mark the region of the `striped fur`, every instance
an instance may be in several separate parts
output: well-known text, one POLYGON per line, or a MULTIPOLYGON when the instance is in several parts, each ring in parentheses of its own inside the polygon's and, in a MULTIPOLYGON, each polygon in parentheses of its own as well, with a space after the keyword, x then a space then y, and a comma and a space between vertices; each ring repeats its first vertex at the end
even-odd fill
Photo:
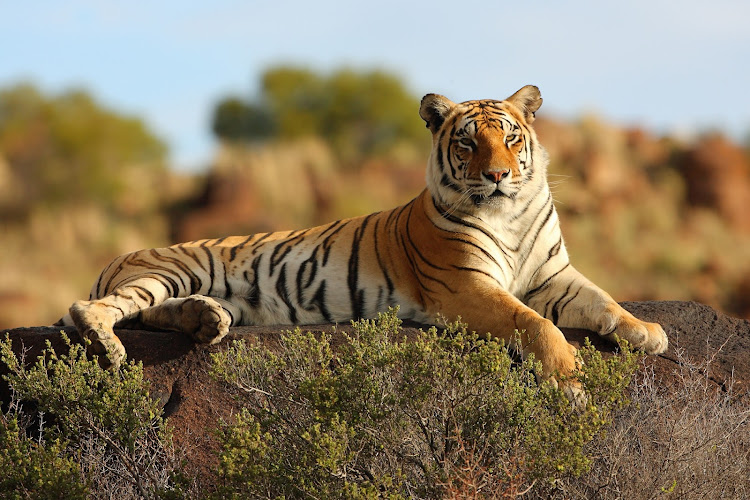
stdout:
POLYGON ((112 327, 133 320, 148 327, 173 329, 187 333, 202 342, 219 342, 231 325, 302 324, 343 321, 371 316, 399 304, 401 317, 432 323, 439 313, 449 318, 462 317, 472 329, 510 341, 518 329, 522 353, 532 352, 543 364, 544 377, 554 380, 554 373, 568 374, 575 369, 575 351, 556 326, 586 328, 606 337, 616 334, 650 353, 664 352, 668 341, 660 325, 642 322, 625 311, 607 294, 576 271, 569 261, 546 176, 548 157, 530 125, 542 100, 536 87, 526 86, 504 101, 484 100, 456 104, 441 95, 429 94, 421 101, 420 114, 433 134, 433 145, 427 168, 427 188, 411 202, 395 209, 303 230, 195 241, 158 249, 143 250, 118 257, 99 275, 88 300, 75 302, 62 323, 73 324, 92 341, 91 349, 103 363, 117 365, 126 354, 112 327))

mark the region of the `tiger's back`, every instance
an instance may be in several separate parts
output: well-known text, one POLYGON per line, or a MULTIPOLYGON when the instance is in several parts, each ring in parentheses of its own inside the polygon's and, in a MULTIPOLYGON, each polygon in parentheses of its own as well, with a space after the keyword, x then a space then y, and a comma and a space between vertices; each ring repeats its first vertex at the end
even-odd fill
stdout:
POLYGON ((667 339, 659 325, 642 322, 623 310, 611 297, 577 272, 569 262, 546 177, 547 156, 530 125, 542 101, 537 88, 528 85, 504 101, 482 100, 457 104, 440 95, 428 94, 422 101, 420 112, 434 138, 427 170, 427 188, 411 202, 395 209, 303 230, 188 242, 161 249, 143 250, 119 257, 105 269, 93 287, 89 301, 76 301, 64 321, 75 325, 92 343, 90 349, 106 364, 118 364, 125 352, 114 333, 114 325, 135 320, 149 327, 180 330, 203 342, 216 342, 226 334, 230 325, 320 323, 370 317, 399 304, 401 316, 428 323, 441 314, 451 319, 460 316, 474 329, 510 341, 520 331, 520 349, 541 359, 545 377, 553 381, 555 373, 568 374, 575 369, 575 352, 555 325, 592 329, 606 337, 616 334, 651 353, 665 350, 667 339))

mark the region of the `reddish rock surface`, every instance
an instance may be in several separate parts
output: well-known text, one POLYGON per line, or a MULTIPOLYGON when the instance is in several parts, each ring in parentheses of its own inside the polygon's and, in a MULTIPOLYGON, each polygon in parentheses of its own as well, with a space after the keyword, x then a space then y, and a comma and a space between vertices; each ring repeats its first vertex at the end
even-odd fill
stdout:
POLYGON ((737 229, 750 232, 750 220, 747 210, 750 205, 750 162, 744 150, 721 135, 713 135, 699 142, 679 158, 678 165, 686 181, 688 190, 687 195, 690 205, 714 208, 737 229))
MULTIPOLYGON (((127 348, 129 357, 143 362, 146 375, 152 384, 152 395, 162 402, 164 413, 173 427, 177 447, 185 453, 189 472, 195 475, 201 485, 210 489, 215 480, 218 446, 213 432, 221 419, 228 419, 239 409, 230 389, 210 377, 210 354, 226 347, 230 339, 251 338, 272 344, 287 327, 233 327, 227 340, 216 346, 196 345, 186 337, 176 333, 120 330, 118 334, 127 348)), ((670 339, 670 348, 664 355, 648 357, 645 364, 653 368, 658 380, 669 383, 681 359, 693 360, 699 363, 709 356, 715 357, 708 377, 723 391, 733 377, 735 393, 749 401, 748 388, 750 381, 750 321, 730 317, 697 302, 626 302, 623 306, 641 319, 662 323, 670 339), (678 348, 684 353, 682 358, 677 355, 678 348)), ((49 339, 58 352, 65 346, 60 340, 59 327, 15 328, 8 331, 16 352, 26 351, 26 361, 34 361, 49 339)), ((613 347, 589 332, 578 330, 563 330, 572 343, 579 345, 587 335, 601 351, 612 352, 613 347)), ((315 325, 304 328, 313 331, 330 330, 330 325, 315 325)), ((74 328, 68 326, 64 331, 74 339, 78 338, 74 328)), ((408 325, 406 333, 413 336, 417 329, 408 325)), ((0 398, 8 400, 7 388, 0 398)), ((338 326, 338 332, 345 331, 347 327, 338 326)))

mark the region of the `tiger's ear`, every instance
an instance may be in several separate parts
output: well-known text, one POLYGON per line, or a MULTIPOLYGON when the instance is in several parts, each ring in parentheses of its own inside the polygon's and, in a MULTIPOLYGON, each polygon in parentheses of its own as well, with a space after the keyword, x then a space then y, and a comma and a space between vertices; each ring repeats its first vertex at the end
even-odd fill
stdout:
POLYGON ((535 112, 541 107, 543 100, 539 90, 536 86, 530 85, 526 85, 508 98, 506 100, 514 105, 521 110, 527 123, 533 123, 535 116, 535 112))
POLYGON ((444 122, 450 111, 456 104, 442 95, 430 93, 426 95, 422 98, 419 113, 421 118, 426 122, 426 125, 434 135, 444 122))

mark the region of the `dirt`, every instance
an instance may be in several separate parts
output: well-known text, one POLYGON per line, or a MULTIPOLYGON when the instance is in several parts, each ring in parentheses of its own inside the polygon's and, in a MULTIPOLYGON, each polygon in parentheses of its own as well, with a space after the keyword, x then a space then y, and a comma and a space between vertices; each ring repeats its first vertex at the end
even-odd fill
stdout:
MULTIPOLYGON (((151 394, 162 403, 164 414, 173 428, 177 449, 184 453, 189 474, 196 478, 201 488, 210 489, 215 486, 218 448, 215 432, 220 421, 230 419, 240 408, 231 390, 210 376, 211 354, 225 348, 231 340, 249 338, 272 344, 287 327, 234 327, 223 342, 215 346, 197 345, 187 338, 177 333, 133 330, 117 330, 130 358, 143 362, 146 377, 151 381, 151 394)), ((719 390, 727 390, 731 381, 735 393, 749 401, 750 367, 750 321, 731 317, 696 302, 623 302, 624 307, 641 319, 661 323, 670 338, 670 349, 663 355, 647 357, 645 367, 653 370, 658 380, 666 384, 673 383, 681 358, 700 363, 713 356, 709 378, 719 390)), ((59 352, 65 347, 60 338, 60 327, 32 327, 8 330, 16 353, 25 352, 27 362, 34 361, 48 339, 59 352)), ((571 344, 580 345, 587 335, 597 348, 606 352, 614 352, 614 347, 588 331, 563 329, 571 344)), ((313 331, 330 331, 331 325, 313 325, 302 328, 313 331)), ((416 325, 405 325, 405 333, 412 337, 417 333, 416 325)), ((73 339, 79 338, 73 327, 61 328, 73 339)), ((9 396, 6 387, 0 387, 0 399, 6 402, 9 396)), ((337 332, 345 331, 350 327, 338 325, 337 332)))

